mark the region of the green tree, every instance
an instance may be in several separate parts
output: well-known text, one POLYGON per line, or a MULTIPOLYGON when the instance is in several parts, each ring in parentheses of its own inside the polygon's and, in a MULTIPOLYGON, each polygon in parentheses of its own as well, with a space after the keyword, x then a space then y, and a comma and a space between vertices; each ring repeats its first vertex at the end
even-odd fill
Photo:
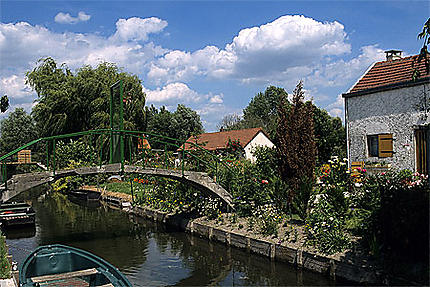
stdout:
MULTIPOLYGON (((88 65, 80 68, 74 73, 63 63, 59 68, 54 59, 48 57, 40 60, 35 68, 31 71, 27 72, 26 81, 38 94, 37 103, 32 112, 38 130, 41 136, 48 136, 98 128, 109 128, 109 104, 110 86, 119 80, 123 80, 124 90, 124 128, 129 129, 143 129, 145 122, 144 115, 145 95, 142 90, 141 82, 137 76, 124 72, 113 63, 101 63, 95 69, 88 65)), ((119 104, 119 98, 115 98, 115 104, 119 104)))
POLYGON ((4 154, 13 150, 35 139, 37 135, 35 131, 35 127, 34 122, 31 116, 25 112, 23 108, 17 108, 14 112, 10 113, 8 117, 4 119, 0 122, 0 131, 1 135, 0 140, 0 153, 4 154))
POLYGON ((423 50, 424 48, 426 52, 427 50, 427 45, 430 44, 430 18, 428 18, 423 27, 422 31, 418 34, 418 38, 420 39, 424 39, 423 44, 423 50))
POLYGON ((314 106, 313 108, 314 112, 313 116, 314 124, 314 131, 316 144, 318 153, 318 163, 325 163, 334 155, 342 157, 346 157, 346 132, 341 120, 339 117, 331 117, 326 110, 314 106))
POLYGON ((174 128, 175 135, 174 137, 178 139, 182 142, 185 142, 189 137, 193 135, 197 135, 203 133, 203 126, 201 122, 200 116, 195 111, 190 108, 180 104, 179 103, 176 110, 173 114, 174 121, 172 122, 177 125, 174 128))
POLYGON ((217 129, 220 131, 226 131, 238 129, 240 126, 242 119, 242 117, 235 113, 231 114, 229 114, 223 117, 223 118, 219 124, 217 125, 217 129))
POLYGON ((266 89, 264 93, 259 93, 253 98, 249 104, 243 111, 243 121, 241 124, 243 128, 261 127, 269 134, 272 139, 276 139, 277 111, 278 106, 281 97, 285 97, 287 95, 286 91, 282 88, 271 86, 266 89))
MULTIPOLYGON (((197 112, 186 106, 179 104, 174 112, 168 111, 163 105, 159 110, 153 106, 146 108, 147 132, 170 137, 173 138, 178 139, 178 145, 180 145, 188 139, 192 135, 202 134, 203 128, 200 117, 197 112)), ((157 148, 162 146, 153 146, 157 148)))
POLYGON ((313 119, 314 107, 310 101, 304 102, 303 84, 300 81, 293 92, 292 104, 289 103, 286 94, 281 96, 278 109, 278 125, 277 129, 278 143, 277 148, 279 165, 279 170, 281 178, 289 187, 289 200, 295 207, 300 216, 304 219, 307 209, 307 205, 312 187, 317 152, 314 135, 314 123, 313 119))

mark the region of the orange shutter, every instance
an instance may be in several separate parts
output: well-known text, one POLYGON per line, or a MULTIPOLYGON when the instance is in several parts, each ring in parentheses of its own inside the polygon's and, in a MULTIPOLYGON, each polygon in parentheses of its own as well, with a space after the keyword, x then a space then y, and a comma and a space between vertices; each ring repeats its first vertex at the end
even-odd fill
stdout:
POLYGON ((379 157, 392 157, 393 155, 393 139, 392 134, 382 134, 378 135, 379 157))

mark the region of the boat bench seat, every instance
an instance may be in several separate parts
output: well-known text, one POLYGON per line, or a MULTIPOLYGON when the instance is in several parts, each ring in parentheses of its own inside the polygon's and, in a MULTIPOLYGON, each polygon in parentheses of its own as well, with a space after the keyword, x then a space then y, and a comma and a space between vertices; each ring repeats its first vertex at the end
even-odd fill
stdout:
POLYGON ((93 275, 98 273, 98 272, 96 268, 91 268, 89 269, 81 270, 77 271, 48 275, 33 277, 30 279, 35 283, 39 283, 52 281, 56 280, 69 279, 69 278, 87 276, 93 275))

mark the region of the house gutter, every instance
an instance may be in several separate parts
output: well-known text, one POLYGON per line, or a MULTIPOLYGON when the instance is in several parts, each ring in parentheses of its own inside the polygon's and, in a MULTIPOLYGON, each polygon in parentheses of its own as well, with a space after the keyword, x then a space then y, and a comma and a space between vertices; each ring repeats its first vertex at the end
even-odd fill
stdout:
POLYGON ((405 81, 393 84, 386 85, 354 92, 349 92, 342 94, 343 99, 344 98, 350 98, 363 95, 379 92, 385 91, 402 88, 410 87, 428 83, 430 83, 430 78, 429 76, 413 81, 405 81))

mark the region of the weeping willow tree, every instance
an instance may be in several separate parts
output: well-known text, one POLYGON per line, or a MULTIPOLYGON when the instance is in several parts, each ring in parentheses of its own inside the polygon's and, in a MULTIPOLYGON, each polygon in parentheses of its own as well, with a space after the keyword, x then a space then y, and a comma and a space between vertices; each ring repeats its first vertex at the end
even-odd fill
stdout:
POLYGON ((141 81, 137 76, 124 72, 113 63, 102 63, 94 68, 88 65, 81 67, 74 73, 64 64, 58 66, 54 59, 48 57, 40 60, 35 68, 26 74, 26 83, 36 91, 38 96, 32 114, 35 121, 37 130, 40 136, 49 136, 99 128, 109 128, 109 102, 110 86, 119 80, 123 80, 124 86, 124 125, 125 129, 142 130, 145 123, 145 95, 142 89, 141 81))

